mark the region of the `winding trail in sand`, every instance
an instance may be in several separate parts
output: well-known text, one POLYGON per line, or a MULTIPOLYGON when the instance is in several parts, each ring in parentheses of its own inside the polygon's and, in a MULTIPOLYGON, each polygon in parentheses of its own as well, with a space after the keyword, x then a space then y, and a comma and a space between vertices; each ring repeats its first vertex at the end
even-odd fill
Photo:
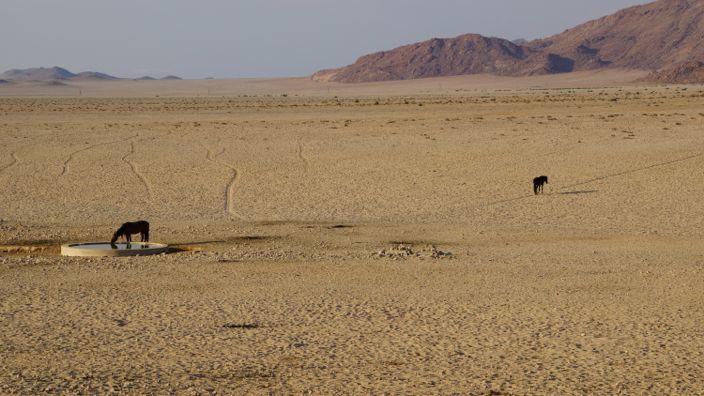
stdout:
POLYGON ((236 211, 232 197, 234 195, 236 183, 239 177, 240 173, 237 168, 227 163, 216 159, 220 156, 225 153, 226 149, 222 148, 216 153, 202 143, 200 143, 206 151, 206 159, 210 162, 225 168, 229 170, 229 177, 225 186, 223 200, 223 209, 225 213, 242 221, 247 221, 247 218, 236 211))
POLYGON ((308 173, 309 169, 309 161, 305 155, 304 152, 304 146, 303 141, 305 137, 304 135, 300 135, 297 141, 297 155, 303 166, 304 173, 308 173))
POLYGON ((70 172, 70 162, 74 159, 77 154, 96 148, 102 146, 124 142, 138 137, 138 134, 122 139, 101 143, 93 144, 74 151, 69 154, 65 159, 62 164, 62 169, 58 176, 62 177, 66 175, 70 172))
POLYGON ((19 162, 19 158, 17 156, 16 151, 11 153, 10 152, 11 161, 9 164, 5 165, 1 168, 0 169, 0 174, 4 172, 10 168, 14 166, 19 162))
POLYGON ((136 151, 135 147, 135 143, 134 139, 130 139, 130 149, 128 153, 121 157, 121 160, 126 163, 141 182, 144 186, 145 190, 147 193, 150 201, 154 200, 153 199, 152 188, 150 183, 145 176, 137 167, 134 162, 127 159, 131 156, 134 155, 136 151))

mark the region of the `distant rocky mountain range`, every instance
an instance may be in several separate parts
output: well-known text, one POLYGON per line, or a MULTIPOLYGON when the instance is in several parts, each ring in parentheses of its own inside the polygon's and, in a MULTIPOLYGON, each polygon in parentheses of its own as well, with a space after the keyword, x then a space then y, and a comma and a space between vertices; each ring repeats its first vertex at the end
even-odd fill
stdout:
MULTIPOLYGON (((0 74, 0 81, 10 82, 11 81, 40 81, 63 80, 120 80, 121 78, 112 76, 104 73, 88 71, 78 73, 74 73, 66 69, 56 66, 45 68, 45 67, 22 69, 12 69, 0 74)), ((180 80, 180 77, 171 75, 161 78, 161 80, 180 80)), ((145 76, 137 80, 157 80, 153 77, 145 76)))
POLYGON ((648 70, 652 72, 647 79, 669 83, 688 82, 704 82, 704 0, 660 0, 644 5, 627 8, 605 17, 588 22, 550 37, 531 41, 519 40, 511 41, 499 38, 469 34, 447 39, 434 39, 360 57, 354 64, 337 69, 321 70, 311 77, 316 80, 352 83, 410 79, 485 73, 506 76, 525 76, 611 68, 648 70))
POLYGON ((142 81, 146 81, 165 80, 181 80, 182 78, 173 75, 169 75, 159 79, 149 76, 144 76, 136 79, 134 80, 142 81))

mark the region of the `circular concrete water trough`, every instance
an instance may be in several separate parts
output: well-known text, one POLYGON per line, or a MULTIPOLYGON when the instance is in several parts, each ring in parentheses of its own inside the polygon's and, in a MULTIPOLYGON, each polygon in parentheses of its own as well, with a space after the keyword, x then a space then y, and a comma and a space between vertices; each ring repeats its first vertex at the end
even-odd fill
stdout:
POLYGON ((168 251, 168 245, 159 243, 143 242, 117 243, 113 245, 107 242, 99 242, 95 243, 88 243, 66 244, 61 246, 61 255, 66 256, 125 256, 150 255, 162 253, 168 251))

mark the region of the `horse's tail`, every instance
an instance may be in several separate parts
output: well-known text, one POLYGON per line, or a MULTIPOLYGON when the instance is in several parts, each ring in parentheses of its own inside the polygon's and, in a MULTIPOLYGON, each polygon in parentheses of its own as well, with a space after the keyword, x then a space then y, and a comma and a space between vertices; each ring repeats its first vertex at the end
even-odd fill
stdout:
POLYGON ((537 196, 538 190, 538 185, 539 187, 538 183, 534 182, 533 186, 534 194, 536 194, 537 196))
POLYGON ((149 223, 145 221, 144 234, 144 242, 148 242, 149 240, 149 223))

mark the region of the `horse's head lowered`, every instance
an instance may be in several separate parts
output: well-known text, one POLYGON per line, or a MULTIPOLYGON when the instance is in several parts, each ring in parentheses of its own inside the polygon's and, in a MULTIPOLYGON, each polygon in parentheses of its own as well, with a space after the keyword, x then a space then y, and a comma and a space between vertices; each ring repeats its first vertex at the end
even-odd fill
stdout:
POLYGON ((110 243, 113 246, 120 236, 124 235, 123 227, 120 227, 113 235, 111 240, 110 243))

